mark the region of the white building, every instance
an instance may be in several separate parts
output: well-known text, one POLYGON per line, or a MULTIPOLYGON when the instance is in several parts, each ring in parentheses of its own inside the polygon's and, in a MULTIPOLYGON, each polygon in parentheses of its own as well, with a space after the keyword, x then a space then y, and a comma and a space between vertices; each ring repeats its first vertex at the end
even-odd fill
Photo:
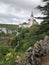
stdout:
POLYGON ((34 24, 37 23, 37 22, 34 17, 33 14, 33 12, 30 17, 30 19, 28 19, 28 23, 25 22, 25 23, 19 25, 19 27, 26 28, 26 27, 30 27, 34 24))
POLYGON ((4 32, 6 34, 7 33, 6 28, 0 28, 0 33, 4 32))

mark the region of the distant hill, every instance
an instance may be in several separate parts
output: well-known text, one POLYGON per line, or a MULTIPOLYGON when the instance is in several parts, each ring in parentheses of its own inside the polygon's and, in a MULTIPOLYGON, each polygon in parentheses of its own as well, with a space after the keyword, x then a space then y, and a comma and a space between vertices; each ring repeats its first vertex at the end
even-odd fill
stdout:
POLYGON ((0 24, 0 28, 5 28, 13 30, 17 30, 18 26, 18 25, 6 24, 0 24))

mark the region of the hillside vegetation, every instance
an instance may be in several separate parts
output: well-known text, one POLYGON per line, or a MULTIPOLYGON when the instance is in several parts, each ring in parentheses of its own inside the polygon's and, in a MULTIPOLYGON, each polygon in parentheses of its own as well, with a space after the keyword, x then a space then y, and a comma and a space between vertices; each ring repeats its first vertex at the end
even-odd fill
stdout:
MULTIPOLYGON (((47 35, 47 36, 49 36, 49 0, 43 0, 43 2, 46 2, 46 5, 43 6, 38 6, 38 7, 41 10, 44 15, 47 15, 45 17, 38 17, 39 19, 43 19, 43 21, 41 22, 40 26, 39 24, 35 24, 31 26, 30 28, 18 28, 18 32, 20 33, 18 35, 16 35, 13 37, 13 40, 11 42, 10 45, 2 43, 2 44, 0 44, 0 65, 18 65, 18 64, 16 64, 16 57, 17 57, 17 59, 19 58, 19 55, 21 58, 24 58, 25 57, 25 52, 29 47, 32 47, 33 48, 33 46, 38 41, 42 39, 47 35), (47 1, 48 1, 48 2, 47 1)), ((49 61, 48 61, 49 60, 48 58, 49 56, 46 55, 44 58, 43 55, 40 51, 44 52, 45 53, 46 53, 45 50, 47 50, 47 47, 49 52, 49 44, 42 47, 42 42, 41 45, 39 44, 39 45, 35 46, 36 48, 35 48, 36 50, 35 50, 36 55, 35 55, 33 59, 33 56, 31 54, 30 59, 28 59, 30 64, 27 64, 27 65, 37 65, 37 64, 32 64, 31 61, 35 60, 35 62, 32 63, 36 63, 36 60, 40 60, 39 57, 40 56, 40 58, 43 57, 43 60, 42 63, 41 63, 42 65, 49 65, 49 61), (40 50, 37 50, 38 49, 40 48, 40 50), (43 48, 44 48, 44 51, 43 51, 43 48), (35 59, 35 56, 36 56, 36 59, 35 59), (39 54, 38 53, 39 52, 39 54), (38 47, 38 48, 37 48, 38 47), (45 47, 45 48, 44 48, 45 47), (37 52, 37 53, 36 52, 37 52), (32 57, 31 56, 32 56, 32 57), (46 61, 47 61, 47 62, 46 61), (48 64, 47 64, 48 63, 48 64)), ((46 44, 49 43, 49 38, 48 41, 45 41, 44 44, 46 43, 46 44)), ((20 65, 23 64, 21 63, 20 65)), ((2 26, 1 24, 0 26, 2 26)), ((9 37, 11 37, 8 35, 9 37)), ((8 27, 8 26, 5 26, 8 27)), ((18 61, 19 62, 20 60, 18 61)), ((13 28, 14 28, 15 26, 13 28)), ((29 51, 28 52, 29 53, 29 51)), ((26 60, 28 62, 27 60, 26 60)), ((10 26, 9 27, 10 27, 10 26)))
POLYGON ((34 47, 33 46, 36 42, 37 41, 43 39, 47 34, 49 37, 49 32, 48 28, 49 30, 49 25, 47 24, 43 24, 41 23, 40 25, 38 24, 35 25, 35 24, 29 28, 22 28, 24 29, 20 28, 18 29, 19 35, 15 36, 12 42, 11 41, 11 45, 9 46, 3 43, 4 44, 0 44, 0 65, 16 65, 16 56, 18 55, 22 57, 22 59, 25 55, 25 51, 30 47, 34 47), (46 26, 45 27, 45 25, 46 25, 46 26), (42 30, 43 30, 43 31, 42 32, 42 30), (46 32, 46 30, 47 30, 47 31, 46 32))
POLYGON ((16 46, 16 51, 19 52, 25 52, 27 48, 31 47, 29 46, 33 47, 34 43, 39 40, 44 38, 44 36, 49 35, 49 29, 48 31, 49 25, 49 24, 39 24, 41 25, 38 24, 34 25, 29 28, 19 29, 20 34, 14 38, 14 39, 11 44, 14 49, 16 46))

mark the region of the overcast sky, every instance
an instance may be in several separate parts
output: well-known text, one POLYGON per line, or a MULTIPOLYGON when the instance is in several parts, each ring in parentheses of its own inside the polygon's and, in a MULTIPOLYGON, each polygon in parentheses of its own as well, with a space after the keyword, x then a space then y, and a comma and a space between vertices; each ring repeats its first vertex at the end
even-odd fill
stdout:
POLYGON ((0 23, 8 24, 6 23, 11 24, 19 24, 23 22, 28 21, 26 20, 30 17, 32 10, 34 15, 34 16, 38 16, 41 15, 37 9, 34 8, 40 4, 42 4, 41 0, 0 0, 0 23))

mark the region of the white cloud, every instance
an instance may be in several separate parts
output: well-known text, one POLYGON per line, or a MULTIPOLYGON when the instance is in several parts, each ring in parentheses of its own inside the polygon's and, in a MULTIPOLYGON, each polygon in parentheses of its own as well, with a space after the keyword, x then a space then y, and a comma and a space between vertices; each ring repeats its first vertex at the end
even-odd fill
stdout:
POLYGON ((27 20, 29 18, 32 11, 33 10, 35 16, 36 14, 37 16, 38 12, 39 11, 35 10, 35 7, 41 3, 41 0, 0 0, 0 23, 12 23, 10 24, 17 23, 15 24, 19 23, 23 23, 22 22, 27 20))
POLYGON ((6 11, 8 7, 9 6, 3 3, 0 3, 0 13, 5 14, 6 14, 7 11, 6 11))

